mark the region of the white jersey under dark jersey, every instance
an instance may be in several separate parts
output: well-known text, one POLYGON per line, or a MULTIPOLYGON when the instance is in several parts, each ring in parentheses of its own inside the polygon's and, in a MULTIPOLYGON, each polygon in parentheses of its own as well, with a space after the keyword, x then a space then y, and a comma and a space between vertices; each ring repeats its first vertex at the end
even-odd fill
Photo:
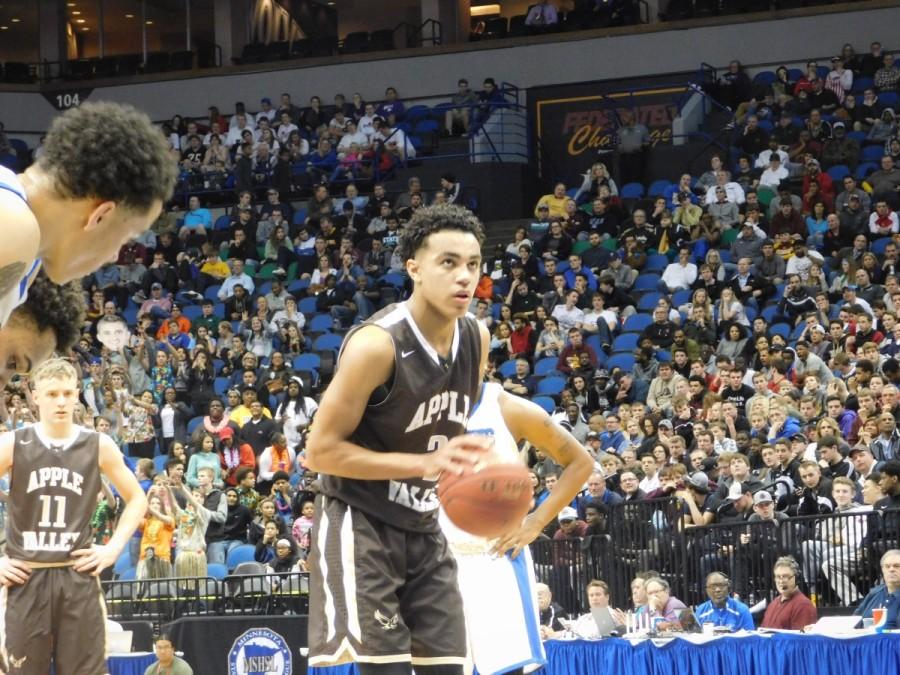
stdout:
POLYGON ((92 540, 91 519, 101 487, 99 463, 99 433, 78 427, 76 436, 70 443, 57 445, 41 437, 35 424, 15 430, 9 498, 7 502, 7 537, 6 552, 11 558, 42 563, 69 562, 71 551, 90 547, 92 540))
MULTIPOLYGON (((457 320, 449 358, 443 360, 420 332, 405 303, 391 305, 377 313, 365 325, 374 324, 388 332, 393 341, 395 366, 388 393, 377 402, 370 402, 350 441, 372 450, 386 452, 423 453, 435 451, 450 439, 465 432, 470 410, 479 393, 480 381, 481 339, 477 322, 468 316, 457 320)), ((420 532, 438 531, 436 481, 421 479, 369 481, 326 475, 322 479, 322 492, 397 528, 420 532)), ((345 346, 357 329, 346 336, 345 346)))
MULTIPOLYGON (((4 325, 14 309, 26 301, 28 288, 33 278, 37 273, 40 267, 40 261, 36 260, 27 264, 22 276, 16 284, 12 286, 4 295, 0 296, 0 326, 4 325)), ((24 187, 16 174, 8 168, 0 166, 0 191, 11 193, 27 204, 27 199, 24 187)))

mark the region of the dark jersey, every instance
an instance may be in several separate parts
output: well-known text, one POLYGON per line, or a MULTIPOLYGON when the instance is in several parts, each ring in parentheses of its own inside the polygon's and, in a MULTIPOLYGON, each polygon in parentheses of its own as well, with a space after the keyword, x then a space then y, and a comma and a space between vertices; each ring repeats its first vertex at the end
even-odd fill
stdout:
POLYGON ((72 551, 90 547, 92 542, 91 518, 94 511, 101 486, 99 463, 99 433, 82 429, 74 441, 68 447, 47 445, 38 434, 34 425, 15 430, 8 510, 6 552, 11 558, 44 563, 68 562, 72 551))
MULTIPOLYGON (((449 359, 443 360, 421 334, 405 303, 391 305, 374 315, 367 323, 379 326, 390 334, 393 342, 395 366, 388 393, 377 402, 370 401, 358 426, 351 436, 351 441, 371 450, 385 452, 422 453, 435 451, 451 438, 464 433, 471 407, 477 399, 480 386, 481 337, 475 318, 467 317, 458 320, 449 359)), ((322 492, 395 527, 410 531, 429 532, 438 531, 436 515, 438 507, 434 481, 421 479, 369 481, 326 475, 322 480, 322 492)), ((344 340, 346 345, 356 329, 344 340)))

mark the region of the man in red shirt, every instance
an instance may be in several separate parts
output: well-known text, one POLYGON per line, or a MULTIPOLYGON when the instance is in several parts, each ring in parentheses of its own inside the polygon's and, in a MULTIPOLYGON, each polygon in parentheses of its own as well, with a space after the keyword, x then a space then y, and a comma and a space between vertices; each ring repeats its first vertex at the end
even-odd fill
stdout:
POLYGON ((559 355, 557 366, 557 370, 567 375, 571 375, 574 370, 580 367, 579 357, 581 353, 587 353, 592 367, 596 368, 598 363, 596 354, 592 348, 588 345, 584 344, 581 331, 575 327, 571 327, 568 332, 569 342, 559 355))
POLYGON ((513 330, 510 335, 511 358, 527 358, 533 353, 536 342, 531 325, 520 315, 513 316, 513 330))
POLYGON ((794 558, 790 556, 785 556, 778 559, 774 566, 774 579, 779 595, 768 606, 761 624, 761 628, 769 628, 793 630, 800 630, 817 622, 818 618, 816 608, 807 596, 800 591, 797 585, 797 581, 800 577, 800 567, 794 558))

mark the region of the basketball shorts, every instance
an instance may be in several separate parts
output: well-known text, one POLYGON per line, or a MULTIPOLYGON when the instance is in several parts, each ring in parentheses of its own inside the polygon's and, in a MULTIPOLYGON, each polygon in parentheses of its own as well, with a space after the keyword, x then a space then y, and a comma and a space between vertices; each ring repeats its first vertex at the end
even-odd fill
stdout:
POLYGON ((464 665, 466 658, 466 636, 462 602, 457 583, 457 567, 442 533, 420 533, 400 530, 338 500, 320 495, 316 501, 316 523, 312 531, 310 556, 309 666, 325 666, 349 662, 378 663, 410 662, 414 665, 464 665))
POLYGON ((56 675, 105 675, 108 671, 106 660, 106 617, 105 604, 98 578, 77 572, 70 566, 33 569, 27 583, 0 589, 0 620, 2 624, 2 660, 6 673, 13 675, 47 675, 53 657, 56 675))
POLYGON ((529 550, 527 546, 515 560, 508 555, 496 557, 483 553, 457 553, 458 581, 463 600, 471 659, 479 675, 493 675, 520 668, 529 673, 547 662, 539 630, 539 616, 534 571, 529 550))

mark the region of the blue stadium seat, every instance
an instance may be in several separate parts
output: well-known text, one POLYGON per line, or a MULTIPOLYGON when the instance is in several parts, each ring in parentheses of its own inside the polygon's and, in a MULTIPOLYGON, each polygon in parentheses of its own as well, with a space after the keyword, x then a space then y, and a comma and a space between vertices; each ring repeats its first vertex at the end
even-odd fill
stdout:
POLYGON ((331 333, 324 333, 316 338, 313 344, 313 349, 316 351, 332 350, 336 352, 340 349, 343 340, 343 336, 331 333))
POLYGON ((861 162, 880 162, 881 158, 884 154, 884 150, 883 146, 879 144, 880 145, 871 145, 863 147, 861 151, 860 158, 861 162))
POLYGON ((391 272, 384 275, 381 279, 383 282, 395 287, 395 288, 402 289, 405 285, 406 281, 406 277, 403 275, 395 272, 391 272))
POLYGON ((790 340, 794 341, 798 340, 803 332, 805 327, 805 323, 800 323, 799 325, 795 326, 790 335, 790 340))
POLYGON ((294 225, 302 225, 306 220, 308 214, 308 210, 304 207, 296 209, 293 215, 292 221, 294 225))
POLYGON ((640 333, 653 322, 652 316, 645 314, 636 314, 628 317, 625 322, 622 331, 628 333, 640 333))
POLYGON ((772 335, 776 334, 780 335, 787 340, 791 332, 791 328, 789 324, 785 323, 778 323, 769 327, 768 332, 772 335))
POLYGON ((127 570, 133 566, 130 559, 129 547, 125 547, 125 548, 114 564, 113 569, 114 574, 119 577, 127 570))
POLYGON ((193 322, 202 315, 202 307, 198 305, 183 305, 182 308, 182 315, 186 317, 189 320, 193 322))
POLYGON ((187 427, 187 431, 189 435, 193 433, 195 429, 203 423, 203 416, 198 416, 193 418, 188 422, 187 427))
POLYGON ((118 577, 118 581, 131 581, 135 580, 136 576, 136 567, 130 567, 123 571, 118 577))
POLYGON ((556 407, 555 401, 551 398, 546 396, 535 396, 531 401, 540 407, 549 414, 553 413, 556 407))
POLYGON ((642 274, 636 278, 633 288, 634 291, 654 291, 657 289, 657 285, 660 279, 659 275, 655 274, 642 274))
POLYGON ((224 396, 229 388, 230 380, 228 377, 216 377, 214 381, 214 392, 219 396, 224 396))
POLYGON ((753 83, 765 86, 769 86, 776 80, 776 76, 775 72, 771 71, 760 71, 755 75, 753 79, 753 83))
POLYGON ((658 292, 650 292, 642 296, 638 303, 637 310, 644 312, 652 312, 658 302, 663 296, 663 294, 658 292))
POLYGON ((505 378, 509 378, 514 376, 516 372, 516 359, 510 359, 501 364, 498 369, 499 373, 505 378))
POLYGON ((843 178, 850 174, 850 170, 848 166, 841 164, 830 167, 827 171, 827 174, 831 177, 833 181, 838 182, 843 180, 843 178))
POLYGON ((272 289, 272 285, 271 281, 268 281, 256 286, 255 295, 258 296, 264 296, 268 294, 272 289))
POLYGON ((330 314, 315 314, 307 325, 307 329, 311 332, 329 332, 333 327, 334 321, 330 314))
POLYGON ((561 377, 546 377, 537 383, 535 392, 537 395, 554 396, 559 395, 566 385, 566 380, 561 377))
POLYGON ((155 473, 158 474, 163 473, 165 469, 165 465, 168 460, 168 455, 158 455, 153 458, 154 468, 155 473))
POLYGON ((857 181, 863 181, 871 173, 878 170, 880 168, 878 164, 874 162, 861 162, 858 166, 854 175, 857 181))
MULTIPOLYGON (((692 290, 687 289, 676 290, 672 295, 672 301, 674 308, 691 302, 692 290)), ((720 256, 727 252, 723 250, 724 251, 720 251, 720 256)))
POLYGON ((585 344, 591 348, 600 359, 604 354, 602 345, 600 341, 599 335, 589 335, 585 340, 585 344))
POLYGON ((627 183, 620 190, 620 197, 624 199, 639 199, 643 197, 645 193, 643 184, 638 183, 627 183))
POLYGON ((219 563, 208 563, 207 568, 207 576, 218 580, 222 580, 227 576, 228 572, 227 566, 219 563))
POLYGON ((421 135, 432 133, 437 133, 439 130, 439 123, 435 120, 427 119, 419 122, 415 125, 414 134, 421 135))
POLYGON ((618 368, 629 373, 632 371, 635 362, 634 357, 630 354, 623 353, 621 354, 616 354, 609 358, 606 365, 607 370, 612 373, 613 369, 618 368))
POLYGON ((407 110, 404 116, 404 120, 411 123, 415 123, 429 118, 431 114, 431 111, 429 107, 424 105, 414 105, 407 110))
POLYGON ((630 353, 637 347, 639 338, 639 333, 623 333, 615 338, 612 345, 612 351, 614 354, 624 352, 630 353))
POLYGON ((558 361, 557 357, 546 357, 537 361, 534 366, 534 375, 540 377, 546 376, 549 372, 555 372, 558 361))
POLYGON ((873 78, 869 77, 861 77, 856 79, 855 78, 851 91, 854 94, 863 94, 866 88, 874 87, 874 82, 873 78))
POLYGON ((307 354, 301 354, 293 359, 292 366, 295 370, 318 370, 321 366, 321 357, 317 354, 309 353, 307 354))
POLYGON ((249 544, 245 544, 230 550, 228 553, 226 561, 226 566, 229 571, 234 569, 239 564, 246 562, 254 562, 255 546, 249 544))
POLYGON ((230 217, 227 215, 223 215, 218 217, 215 221, 213 226, 213 230, 223 230, 228 229, 231 221, 230 217))
POLYGON ((213 285, 206 288, 204 292, 204 298, 208 299, 214 302, 218 302, 218 292, 222 285, 213 285))
POLYGON ((299 300, 298 307, 299 311, 305 314, 314 314, 317 310, 315 297, 305 297, 299 300))
POLYGON ((663 254, 652 254, 647 257, 647 260, 643 271, 645 274, 651 272, 661 272, 668 266, 669 260, 667 256, 663 254))
POLYGON ((671 354, 668 350, 661 349, 656 352, 655 358, 661 363, 664 362, 671 362, 671 354))
POLYGON ((891 237, 882 237, 877 239, 872 243, 870 248, 871 252, 878 256, 882 256, 884 253, 887 245, 893 241, 891 237))
POLYGON ((730 250, 724 249, 719 250, 720 258, 721 263, 729 263, 733 262, 730 250))
POLYGON ((900 102, 900 96, 895 92, 882 92, 878 94, 878 102, 880 105, 882 110, 888 107, 896 109, 898 102, 900 102))
POLYGON ((288 293, 296 297, 299 294, 305 291, 309 286, 309 279, 300 279, 302 280, 297 280, 291 283, 287 288, 288 293))
POLYGON ((668 188, 672 185, 671 181, 662 179, 653 182, 649 187, 647 191, 647 195, 652 197, 663 196, 668 188))
POLYGON ((773 305, 769 305, 771 306, 764 307, 761 313, 762 318, 768 323, 771 323, 774 319, 778 312, 777 306, 773 305))

